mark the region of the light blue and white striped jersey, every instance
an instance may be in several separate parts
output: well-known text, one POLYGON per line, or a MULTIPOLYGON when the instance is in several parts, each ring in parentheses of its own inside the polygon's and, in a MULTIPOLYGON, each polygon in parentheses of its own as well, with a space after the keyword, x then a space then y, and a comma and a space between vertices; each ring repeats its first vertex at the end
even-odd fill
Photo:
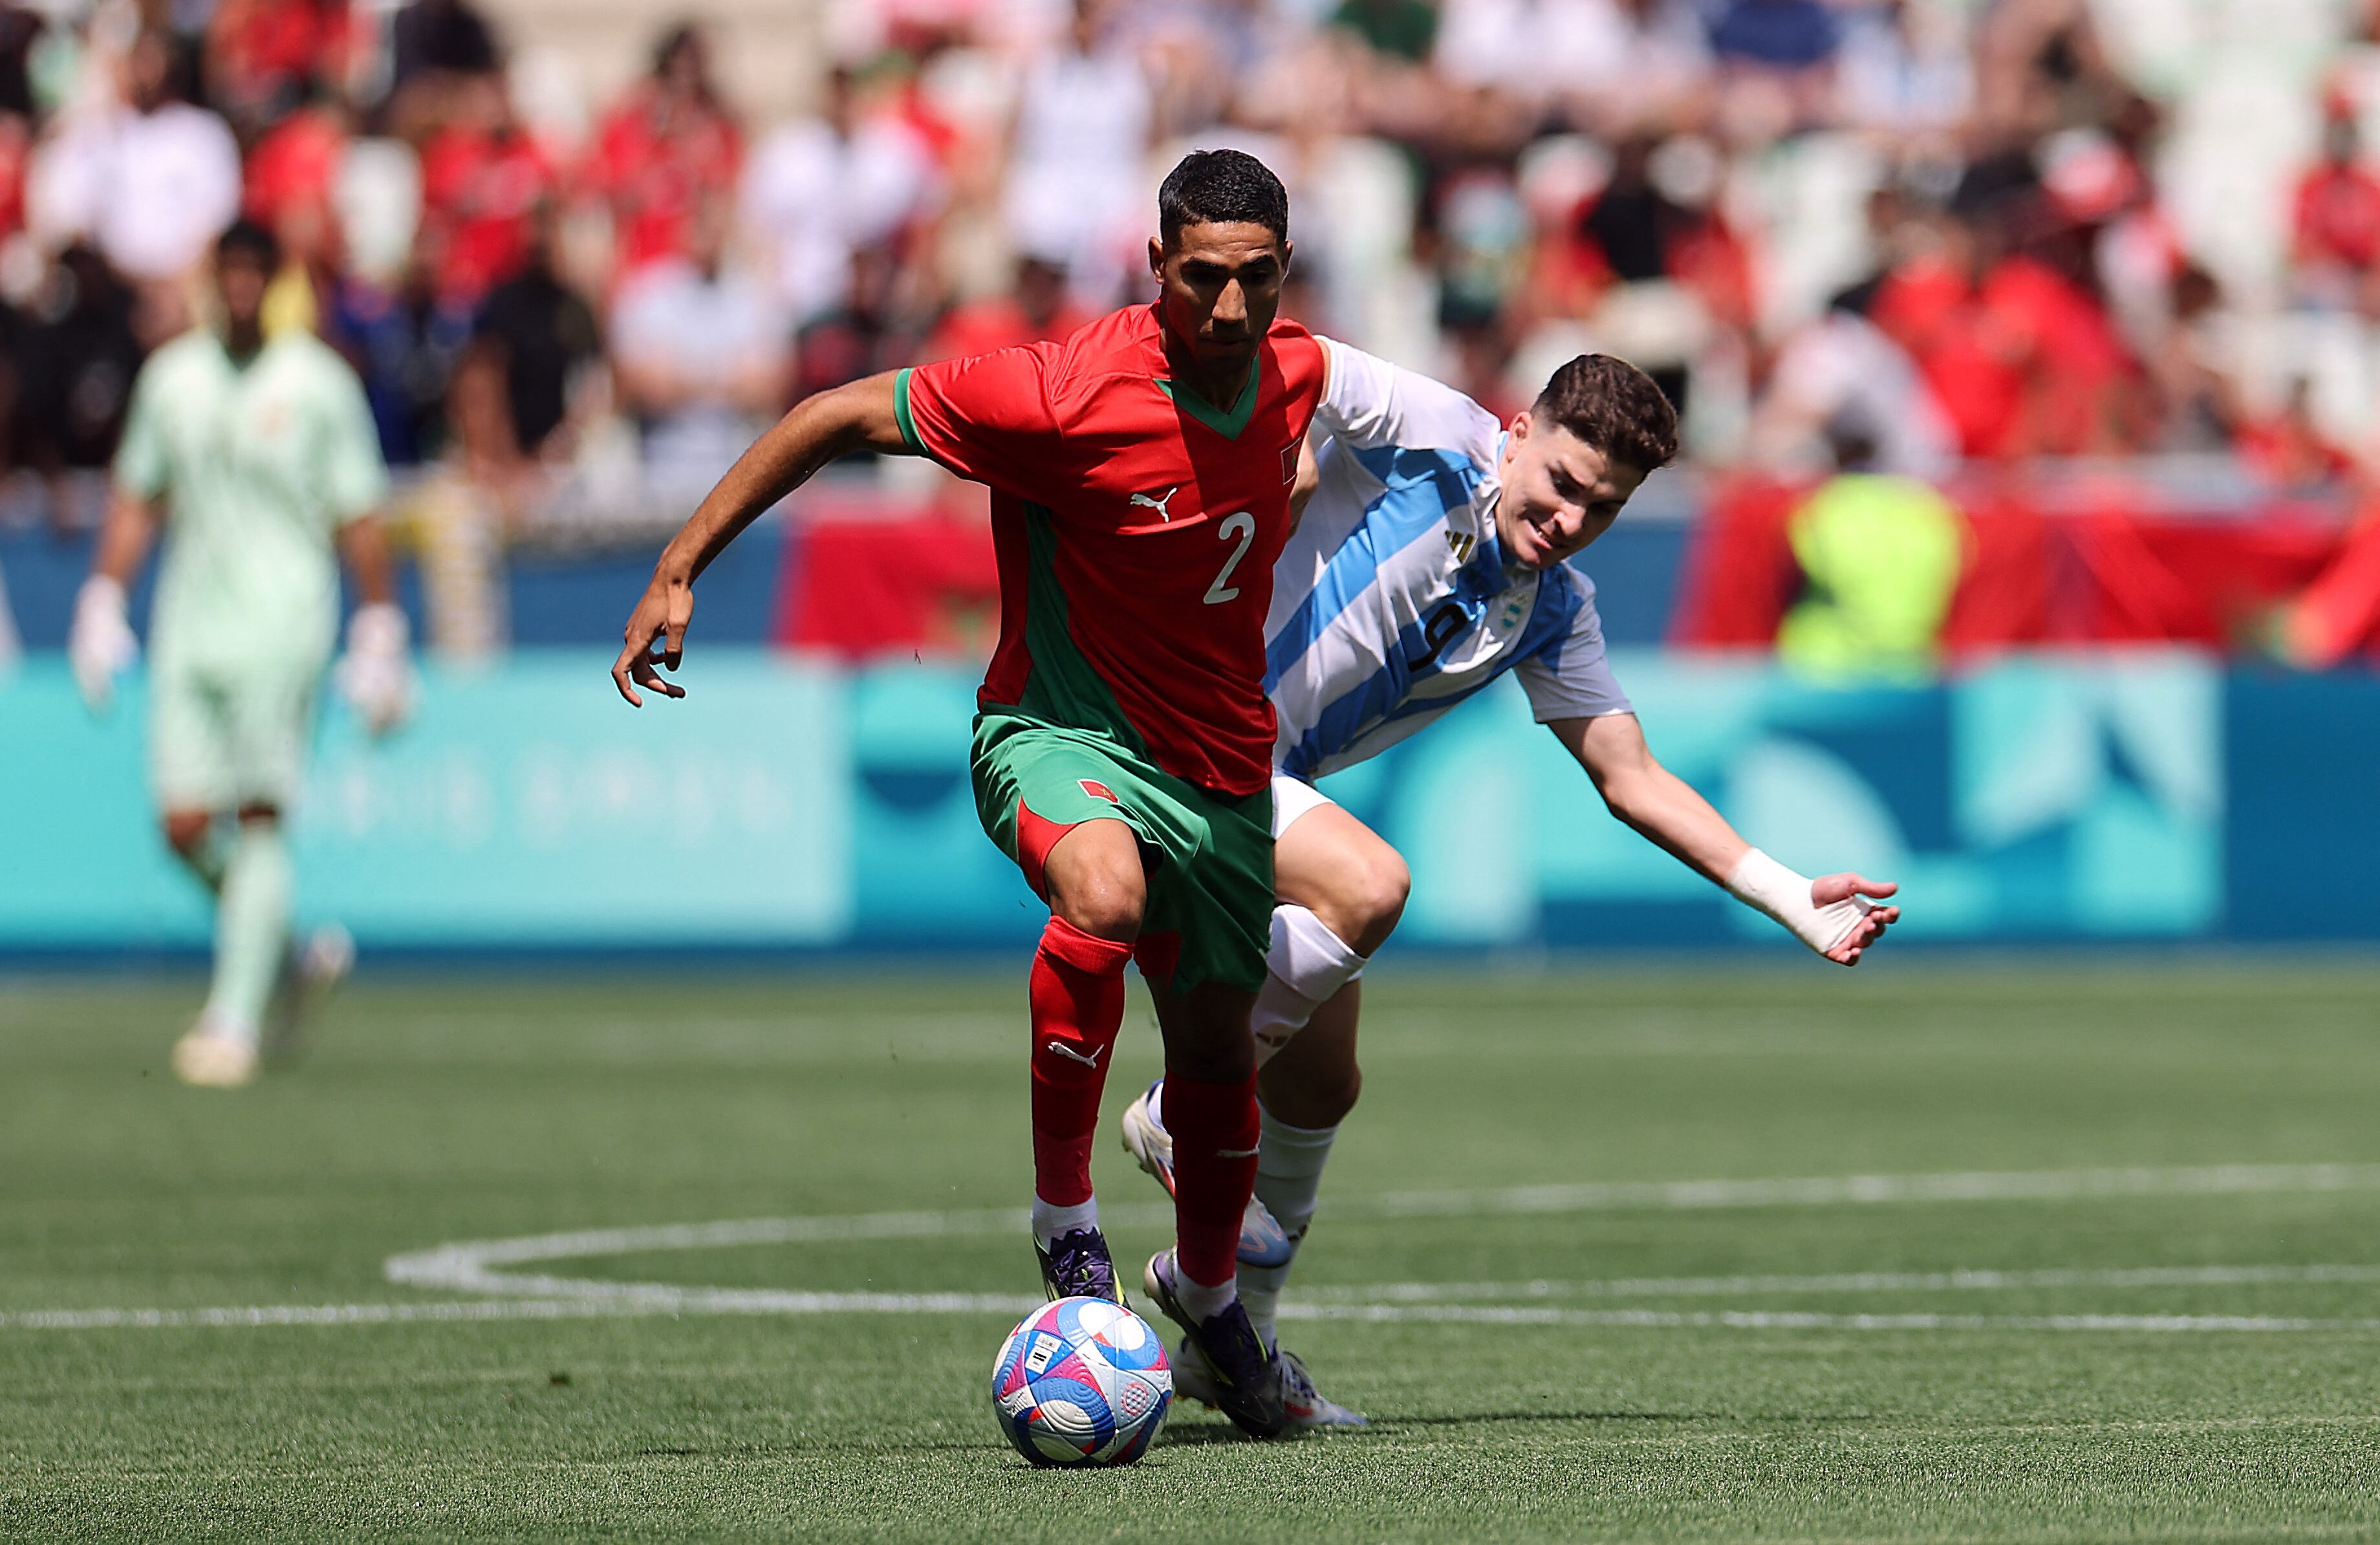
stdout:
POLYGON ((1505 560, 1494 523, 1502 430, 1494 418, 1461 392, 1326 338, 1330 379, 1315 421, 1329 437, 1318 451, 1320 481, 1278 565, 1268 626, 1267 687, 1277 713, 1276 767, 1307 780, 1364 760, 1416 731, 1510 669, 1519 677, 1539 723, 1632 712, 1609 668, 1589 578, 1565 564, 1540 572, 1505 560))

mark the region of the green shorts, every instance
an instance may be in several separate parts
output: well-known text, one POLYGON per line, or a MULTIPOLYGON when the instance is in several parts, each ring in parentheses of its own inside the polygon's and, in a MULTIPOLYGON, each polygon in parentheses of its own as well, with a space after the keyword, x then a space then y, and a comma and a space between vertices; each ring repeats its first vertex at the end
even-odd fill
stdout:
POLYGON ((1135 832, 1148 877, 1146 917, 1135 956, 1153 979, 1170 975, 1177 993, 1210 981, 1253 993, 1264 981, 1274 900, 1270 787, 1240 798, 1210 793, 1165 772, 1109 736, 994 709, 978 714, 969 760, 979 816, 989 835, 1020 868, 1037 894, 1047 895, 1044 869, 1050 849, 1073 827, 1091 819, 1121 819, 1135 832))
POLYGON ((324 666, 314 657, 232 666, 188 662, 168 653, 158 656, 150 674, 149 756, 153 791, 162 809, 227 811, 256 803, 287 807, 299 793, 324 666))

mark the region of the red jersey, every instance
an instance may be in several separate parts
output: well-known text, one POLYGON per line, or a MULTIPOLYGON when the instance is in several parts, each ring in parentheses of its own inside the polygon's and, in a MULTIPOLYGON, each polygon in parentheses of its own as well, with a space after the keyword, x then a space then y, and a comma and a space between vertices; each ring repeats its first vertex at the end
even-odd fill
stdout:
POLYGON ((1112 736, 1187 783, 1237 798, 1258 793, 1269 782, 1275 719, 1265 691, 1265 627, 1275 562, 1287 540, 1298 449, 1327 384, 1320 344, 1295 322, 1275 322, 1240 400, 1226 413, 1174 384, 1154 305, 1112 312, 1065 339, 921 366, 899 375, 899 421, 912 446, 990 488, 1002 593, 1002 635, 978 701, 1112 736))

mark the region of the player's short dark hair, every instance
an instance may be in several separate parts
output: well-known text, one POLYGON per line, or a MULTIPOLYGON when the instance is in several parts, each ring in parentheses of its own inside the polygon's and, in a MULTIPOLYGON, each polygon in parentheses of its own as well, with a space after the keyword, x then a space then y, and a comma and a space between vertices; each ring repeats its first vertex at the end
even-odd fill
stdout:
POLYGON ((1556 371, 1532 406, 1532 417, 1540 423, 1565 429, 1614 461, 1649 473, 1673 461, 1679 452, 1678 418, 1675 408, 1654 380, 1632 364, 1610 356, 1592 354, 1576 357, 1556 371))
POLYGON ((1263 225, 1283 243, 1288 239, 1288 196, 1280 179, 1257 158, 1234 149, 1192 152, 1169 173, 1159 190, 1160 232, 1164 245, 1172 249, 1185 225, 1210 223, 1244 223, 1263 225))
POLYGON ((236 256, 255 261, 269 274, 277 273, 281 265, 279 240, 268 227, 251 219, 242 218, 236 221, 218 237, 214 248, 217 263, 236 256))

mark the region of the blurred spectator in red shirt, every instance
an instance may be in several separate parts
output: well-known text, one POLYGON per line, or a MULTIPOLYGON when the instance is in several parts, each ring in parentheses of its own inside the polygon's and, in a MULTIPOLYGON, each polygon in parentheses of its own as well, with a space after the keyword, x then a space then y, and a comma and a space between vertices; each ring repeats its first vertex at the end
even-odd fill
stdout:
POLYGON ((2292 381, 2282 409, 2272 416, 2244 423, 2239 434, 2239 451, 2250 468, 2269 484, 2289 492, 2301 493, 2335 485, 2351 478, 2357 469, 2354 457, 2330 439, 2314 419, 2310 382, 2301 376, 2292 381))
POLYGON ((545 153, 517 124, 500 76, 471 77, 455 88, 454 119, 431 136, 422 150, 422 223, 426 237, 433 235, 443 256, 431 275, 442 301, 474 304, 495 286, 521 272, 529 259, 538 208, 556 191, 556 175, 545 153))
POLYGON ((1874 320, 1912 354, 1956 429, 1965 456, 1997 460, 2037 455, 2077 455, 2123 449, 2135 374, 2129 356, 2105 310, 2088 292, 2037 257, 2007 250, 2010 225, 2025 217, 2029 199, 2009 194, 1944 219, 1940 249, 1906 262, 1888 277, 1876 298, 1874 320))
POLYGON ((2302 301, 2325 309, 2350 309, 2374 293, 2374 270, 2380 265, 2380 178, 2363 164, 2359 132, 2353 117, 2336 103, 2325 124, 2323 158, 2301 177, 2296 192, 2293 245, 2296 287, 2302 301))
POLYGON ((954 307, 929 336, 924 351, 926 359, 960 358, 1046 341, 1061 341, 1089 321, 1091 315, 1074 305, 1068 296, 1067 274, 1062 262, 1031 256, 1020 260, 1011 292, 954 307))
POLYGON ((349 20, 345 0, 221 0, 206 28, 204 67, 208 96, 244 140, 249 141, 306 100, 318 78, 339 79, 344 73, 349 20))
POLYGON ((672 26, 656 48, 652 70, 603 121, 588 171, 591 191, 607 204, 613 219, 616 283, 625 283, 638 269, 658 259, 688 254, 697 204, 706 193, 734 188, 743 157, 740 129, 722 103, 711 75, 705 34, 691 22, 672 26))
POLYGON ((464 82, 499 74, 503 60, 495 34, 484 17, 467 0, 411 0, 398 11, 391 27, 391 94, 387 113, 390 132, 414 141, 442 123, 449 110, 449 98, 464 82))
POLYGON ((285 247, 304 255, 325 248, 333 226, 333 191, 349 137, 347 116, 335 95, 316 80, 306 103, 269 128, 249 154, 242 212, 274 232, 285 247))
POLYGON ((1639 363, 1683 409, 1691 362, 1716 324, 1742 328, 1751 322, 1753 288, 1749 255, 1713 204, 1719 168, 1706 142, 1685 136, 1658 142, 1642 136, 1620 145, 1608 184, 1580 210, 1566 240, 1549 244, 1532 291, 1560 314, 1585 318, 1608 348, 1639 363))

